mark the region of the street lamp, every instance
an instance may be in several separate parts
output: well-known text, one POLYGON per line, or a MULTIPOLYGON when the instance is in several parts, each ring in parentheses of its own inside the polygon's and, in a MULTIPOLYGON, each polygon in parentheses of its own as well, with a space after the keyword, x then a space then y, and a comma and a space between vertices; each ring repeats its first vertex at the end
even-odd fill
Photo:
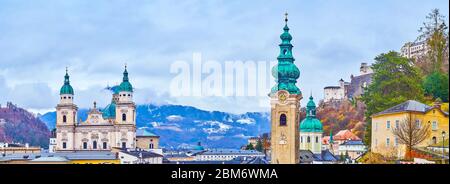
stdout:
POLYGON ((442 131, 442 139, 443 137, 442 142, 442 160, 443 158, 442 163, 445 164, 445 140, 446 132, 444 131, 442 131))

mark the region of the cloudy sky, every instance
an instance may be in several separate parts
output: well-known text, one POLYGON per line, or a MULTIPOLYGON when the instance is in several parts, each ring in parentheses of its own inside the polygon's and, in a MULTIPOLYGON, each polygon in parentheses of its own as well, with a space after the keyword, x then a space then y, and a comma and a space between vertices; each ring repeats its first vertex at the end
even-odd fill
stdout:
MULTIPOLYGON (((312 92, 317 99, 323 99, 323 86, 336 85, 340 77, 348 81, 351 74, 358 74, 360 62, 372 62, 375 55, 392 50, 399 50, 404 42, 414 40, 418 29, 428 13, 434 8, 439 8, 444 15, 448 17, 448 0, 425 1, 421 0, 367 0, 289 1, 247 1, 223 0, 201 1, 135 0, 131 1, 119 0, 27 0, 0 0, 0 105, 10 101, 36 112, 52 110, 58 102, 58 93, 63 81, 65 66, 69 67, 72 85, 75 89, 76 103, 81 107, 90 107, 93 101, 97 101, 100 106, 105 106, 110 100, 110 93, 102 89, 107 85, 115 85, 121 81, 123 66, 127 62, 130 79, 136 90, 135 100, 138 104, 149 103, 168 103, 190 105, 203 109, 224 111, 238 113, 249 111, 269 111, 262 103, 266 103, 265 98, 245 97, 175 97, 170 94, 169 83, 176 75, 170 72, 171 64, 178 60, 192 61, 192 54, 197 52, 202 54, 202 60, 227 61, 274 61, 278 54, 279 36, 282 32, 284 13, 289 11, 289 26, 293 36, 294 56, 301 73, 298 85, 306 97, 312 92)), ((305 97, 301 104, 305 104, 305 97)))

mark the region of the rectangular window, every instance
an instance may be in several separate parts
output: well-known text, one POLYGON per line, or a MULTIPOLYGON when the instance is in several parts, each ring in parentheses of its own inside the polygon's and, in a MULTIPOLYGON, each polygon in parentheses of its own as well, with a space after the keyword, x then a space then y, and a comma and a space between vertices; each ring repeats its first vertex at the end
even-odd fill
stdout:
POLYGON ((62 145, 63 149, 66 149, 67 147, 66 142, 63 142, 62 145))
POLYGON ((394 141, 395 141, 394 144, 397 148, 398 144, 398 138, 396 137, 394 141))
POLYGON ((390 121, 387 121, 386 126, 387 129, 390 129, 390 121))
POLYGON ((421 124, 420 120, 417 119, 415 122, 416 122, 416 127, 421 128, 421 124))
POLYGON ((398 129, 399 128, 399 124, 400 124, 399 120, 396 120, 395 123, 395 128, 398 129))
POLYGON ((122 148, 126 148, 126 142, 122 142, 122 148))
POLYGON ((435 121, 433 121, 432 126, 432 130, 437 130, 438 128, 438 123, 435 121))
POLYGON ((107 149, 107 142, 103 142, 103 149, 107 149))
POLYGON ((386 138, 386 146, 390 146, 390 138, 386 138))

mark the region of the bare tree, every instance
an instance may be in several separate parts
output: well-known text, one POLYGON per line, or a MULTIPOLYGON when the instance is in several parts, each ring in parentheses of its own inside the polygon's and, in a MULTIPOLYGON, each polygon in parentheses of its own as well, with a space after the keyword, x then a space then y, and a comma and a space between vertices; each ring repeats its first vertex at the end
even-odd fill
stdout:
POLYGON ((398 143, 406 145, 407 150, 406 151, 406 158, 409 159, 411 155, 413 147, 419 144, 429 137, 430 133, 430 126, 428 123, 418 124, 416 123, 415 119, 411 118, 412 117, 407 117, 397 125, 393 129, 392 131, 394 135, 398 138, 398 143))
POLYGON ((443 63, 448 55, 448 27, 445 21, 446 17, 441 14, 438 9, 433 9, 431 13, 426 16, 428 22, 424 22, 422 27, 418 30, 420 34, 415 41, 426 41, 426 44, 430 47, 428 54, 429 58, 430 58, 433 65, 432 70, 427 72, 441 72, 443 63))

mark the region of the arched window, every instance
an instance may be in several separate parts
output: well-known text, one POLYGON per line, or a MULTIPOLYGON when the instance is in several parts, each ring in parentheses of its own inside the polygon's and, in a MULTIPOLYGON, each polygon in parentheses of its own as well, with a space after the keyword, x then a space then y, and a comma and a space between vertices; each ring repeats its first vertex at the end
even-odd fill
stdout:
POLYGON ((67 118, 66 115, 63 115, 63 119, 62 117, 63 121, 63 123, 66 123, 67 122, 67 118))
POLYGON ((310 143, 310 136, 307 136, 307 143, 310 143))
POLYGON ((432 143, 435 144, 437 143, 437 138, 436 137, 432 137, 432 143))
POLYGON ((126 114, 124 114, 126 113, 122 114, 122 121, 126 121, 126 114))
POLYGON ((280 126, 286 126, 287 124, 286 115, 285 114, 281 114, 280 117, 280 126))
POLYGON ((103 142, 103 149, 107 149, 107 142, 103 142))
POLYGON ((303 143, 303 136, 299 137, 301 138, 301 143, 303 143))
POLYGON ((315 138, 315 142, 318 143, 319 139, 319 137, 317 135, 315 138))
POLYGON ((87 149, 87 142, 83 142, 83 149, 87 149))
POLYGON ((97 141, 93 141, 93 149, 97 149, 97 141))

